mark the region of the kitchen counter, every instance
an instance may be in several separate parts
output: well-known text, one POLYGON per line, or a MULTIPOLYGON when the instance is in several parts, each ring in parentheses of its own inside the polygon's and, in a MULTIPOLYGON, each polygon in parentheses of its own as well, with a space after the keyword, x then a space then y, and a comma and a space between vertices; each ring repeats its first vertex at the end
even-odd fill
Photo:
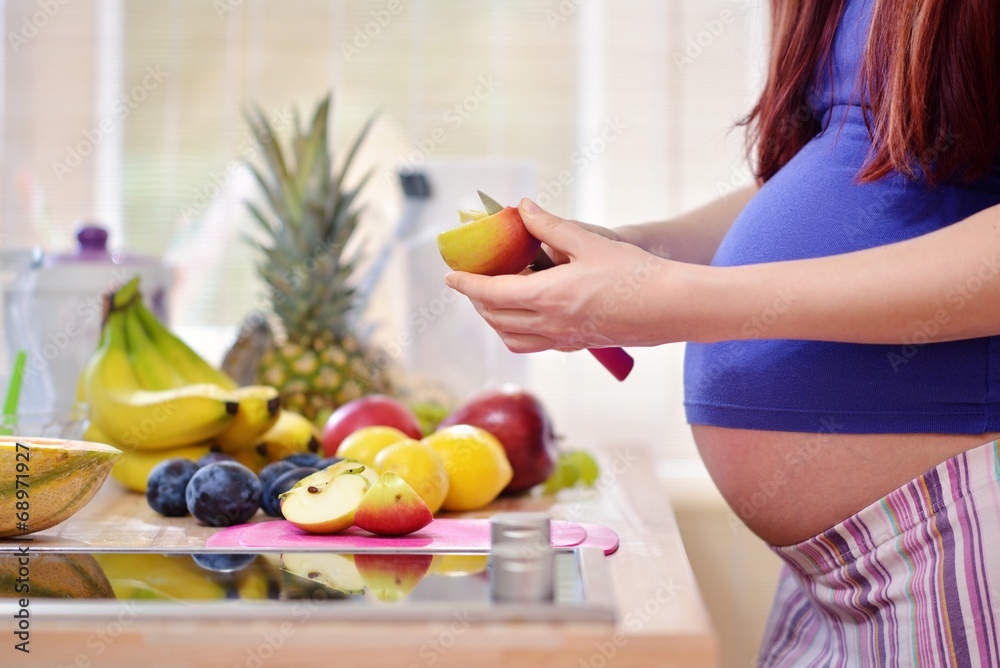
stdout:
MULTIPOLYGON (((471 666, 486 668, 514 665, 591 666, 715 666, 718 659, 717 640, 688 562, 665 490, 655 476, 656 456, 651 450, 634 447, 601 450, 602 477, 594 490, 565 490, 556 497, 503 498, 483 511, 463 514, 467 517, 486 517, 496 511, 545 510, 555 519, 606 524, 619 533, 620 547, 608 560, 619 612, 615 624, 567 622, 469 623, 463 621, 406 623, 337 622, 291 619, 286 622, 265 621, 143 620, 140 615, 98 626, 88 619, 33 620, 29 656, 13 651, 10 643, 0 651, 1 665, 105 667, 150 665, 219 668, 234 666, 377 666, 415 668, 426 666, 471 666)), ((191 518, 163 518, 149 509, 143 496, 125 492, 110 480, 85 509, 59 526, 34 535, 37 543, 84 542, 98 548, 126 546, 197 549, 217 530, 199 525, 191 518)))

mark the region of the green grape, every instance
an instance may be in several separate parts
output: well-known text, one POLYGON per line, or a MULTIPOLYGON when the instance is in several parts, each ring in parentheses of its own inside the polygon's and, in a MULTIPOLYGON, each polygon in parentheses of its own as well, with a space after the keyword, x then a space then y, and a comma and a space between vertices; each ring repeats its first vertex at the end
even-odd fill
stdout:
POLYGON ((599 478, 600 472, 600 468, 594 457, 588 452, 584 450, 570 450, 561 455, 560 460, 566 459, 576 470, 576 477, 578 481, 589 487, 593 486, 599 478))
POLYGON ((411 403, 409 407, 417 419, 422 431, 425 436, 433 433, 436 429, 439 423, 449 415, 451 411, 448 406, 436 402, 428 401, 411 403))
POLYGON ((552 474, 547 478, 543 484, 543 491, 547 494, 553 494, 562 489, 574 486, 578 479, 577 467, 562 454, 556 462, 556 466, 552 474))

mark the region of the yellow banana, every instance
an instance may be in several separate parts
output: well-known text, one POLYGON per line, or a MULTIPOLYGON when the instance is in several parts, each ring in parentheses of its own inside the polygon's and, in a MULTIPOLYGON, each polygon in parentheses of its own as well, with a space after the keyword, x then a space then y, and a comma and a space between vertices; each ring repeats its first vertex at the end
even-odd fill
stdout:
POLYGON ((134 371, 141 387, 148 390, 163 390, 179 387, 187 384, 174 365, 154 344, 140 319, 137 307, 141 300, 137 297, 125 310, 123 314, 127 339, 127 347, 134 371))
POLYGON ((206 383, 216 385, 227 390, 236 389, 237 383, 224 372, 214 367, 202 358, 182 340, 171 332, 141 302, 135 305, 140 320, 155 345, 164 356, 168 358, 185 382, 190 383, 206 383))
POLYGON ((216 581, 212 573, 197 566, 187 554, 170 555, 150 553, 103 553, 93 555, 107 576, 117 598, 124 600, 132 598, 155 599, 203 600, 226 599, 227 588, 225 584, 216 581))
POLYGON ((275 425, 257 439, 257 444, 254 449, 258 454, 264 456, 270 461, 277 461, 289 455, 302 452, 318 452, 320 448, 319 431, 314 423, 298 413, 287 410, 281 410, 275 425))
POLYGON ((271 462, 266 456, 266 452, 262 454, 254 447, 231 451, 229 454, 234 460, 259 474, 264 467, 271 462))
POLYGON ((113 441, 126 449, 162 449, 206 441, 224 431, 238 411, 238 404, 229 392, 213 384, 194 384, 166 390, 142 390, 127 349, 124 316, 122 311, 112 310, 108 317, 104 342, 88 365, 86 380, 86 393, 92 423, 113 441))
POLYGON ((83 440, 91 442, 102 443, 118 447, 108 435, 104 432, 91 420, 82 436, 83 440))
POLYGON ((243 386, 232 391, 232 396, 240 403, 237 414, 228 427, 214 439, 221 450, 230 453, 237 450, 252 448, 258 443, 258 438, 270 430, 279 420, 280 398, 278 390, 274 387, 262 385, 243 386))
POLYGON ((167 459, 178 457, 196 461, 211 450, 211 443, 203 443, 175 448, 159 450, 135 450, 127 451, 116 461, 111 470, 110 476, 128 489, 136 492, 145 493, 150 471, 158 464, 167 459))

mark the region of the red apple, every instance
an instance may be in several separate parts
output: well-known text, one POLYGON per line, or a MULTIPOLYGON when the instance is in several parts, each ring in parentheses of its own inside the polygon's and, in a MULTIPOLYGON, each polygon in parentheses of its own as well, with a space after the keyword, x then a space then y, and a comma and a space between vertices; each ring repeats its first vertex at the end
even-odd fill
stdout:
POLYGON ((477 426, 493 434, 502 443, 513 470, 513 477, 503 492, 512 493, 524 491, 546 480, 553 471, 558 457, 557 444, 550 419, 543 406, 537 398, 517 386, 506 385, 498 389, 486 391, 474 397, 444 420, 439 428, 460 424, 477 426))
POLYGON ((411 410, 399 401, 389 396, 375 394, 363 397, 347 402, 335 410, 327 420, 322 431, 321 440, 325 457, 334 456, 342 441, 349 435, 362 427, 375 426, 383 426, 394 427, 413 439, 419 440, 423 435, 418 420, 411 410))
POLYGON ((517 208, 507 206, 497 213, 478 217, 476 213, 466 213, 461 217, 473 220, 438 235, 437 242, 442 257, 451 269, 492 276, 519 273, 532 263, 540 247, 540 242, 527 231, 517 208))

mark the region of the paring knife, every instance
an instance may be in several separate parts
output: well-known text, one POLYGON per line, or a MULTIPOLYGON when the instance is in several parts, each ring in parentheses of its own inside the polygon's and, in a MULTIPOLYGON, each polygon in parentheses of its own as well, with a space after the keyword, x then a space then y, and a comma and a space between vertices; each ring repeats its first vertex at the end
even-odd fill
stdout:
MULTIPOLYGON (((620 347, 611 347, 607 348, 589 348, 588 351, 620 381, 625 380, 634 366, 634 359, 620 347)), ((551 259, 541 248, 529 268, 536 272, 556 266, 551 259)), ((477 191, 487 213, 492 215, 501 211, 504 207, 481 191, 477 191)))

